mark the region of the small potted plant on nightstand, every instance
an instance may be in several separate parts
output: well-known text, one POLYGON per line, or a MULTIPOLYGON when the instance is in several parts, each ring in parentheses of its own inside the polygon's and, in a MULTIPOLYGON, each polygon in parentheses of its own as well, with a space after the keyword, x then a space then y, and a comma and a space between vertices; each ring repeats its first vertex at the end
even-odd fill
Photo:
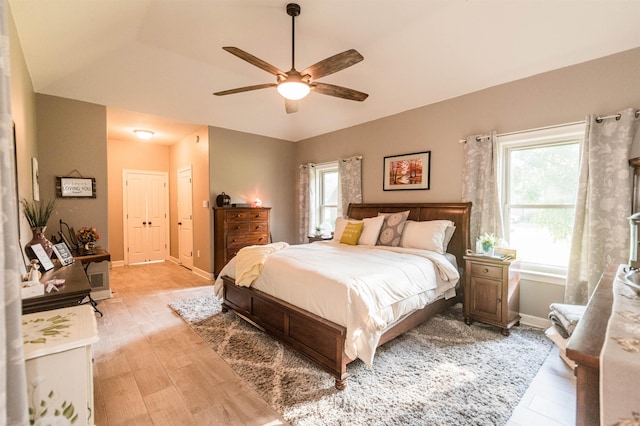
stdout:
POLYGON ((315 226, 315 235, 316 237, 320 237, 322 234, 322 230, 321 226, 315 226))
POLYGON ((494 252, 494 247, 497 245, 498 241, 497 237, 492 234, 486 233, 477 238, 480 245, 483 254, 490 256, 492 256, 494 252))

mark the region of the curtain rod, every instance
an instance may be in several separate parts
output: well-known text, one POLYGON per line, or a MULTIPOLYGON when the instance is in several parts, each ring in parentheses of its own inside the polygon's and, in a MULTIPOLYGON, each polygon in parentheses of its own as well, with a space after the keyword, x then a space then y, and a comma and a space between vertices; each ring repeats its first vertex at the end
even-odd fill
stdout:
MULTIPOLYGON (((500 137, 535 131, 550 129, 558 127, 562 127, 572 125, 584 123, 586 121, 577 121, 579 122, 565 123, 567 124, 555 125, 549 126, 526 130, 510 132, 499 134, 496 136, 500 137)), ((612 114, 614 115, 602 116, 596 116, 595 121, 598 123, 602 123, 603 120, 613 118, 617 120, 621 119, 621 114, 612 114)), ((475 140, 478 142, 489 138, 489 135, 479 135, 481 136, 476 136, 475 140)), ((640 110, 636 110, 634 114, 636 118, 640 118, 640 110)), ((466 139, 460 139, 458 142, 459 144, 466 143, 466 139)))
MULTIPOLYGON (((603 120, 608 119, 615 118, 617 122, 619 119, 620 121, 621 115, 619 112, 618 114, 616 114, 605 116, 597 116, 594 120, 598 123, 602 123, 603 120)), ((636 118, 640 118, 640 110, 636 110, 634 114, 636 118)))
MULTIPOLYGON (((547 126, 536 128, 524 130, 510 132, 502 133, 496 135, 497 137, 501 137, 515 135, 522 133, 525 133, 550 129, 561 127, 569 126, 584 123, 584 121, 578 121, 574 122, 556 125, 547 126)), ((476 136, 475 141, 479 142, 483 140, 489 139, 490 135, 482 135, 476 136)), ((461 139, 457 142, 461 144, 466 143, 466 139, 461 139)))

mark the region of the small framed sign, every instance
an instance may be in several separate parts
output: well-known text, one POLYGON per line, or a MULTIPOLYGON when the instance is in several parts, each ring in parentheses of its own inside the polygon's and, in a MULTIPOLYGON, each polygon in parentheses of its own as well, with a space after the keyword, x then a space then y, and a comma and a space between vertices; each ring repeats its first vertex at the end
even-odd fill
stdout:
POLYGON ((42 246, 41 244, 35 244, 28 247, 33 251, 33 252, 37 258, 40 264, 40 268, 41 268, 43 272, 54 268, 54 265, 42 246))
POLYGON ((56 256, 59 260, 62 266, 66 266, 73 263, 74 259, 72 254, 68 246, 67 246, 64 241, 57 244, 53 245, 53 250, 56 256))
POLYGON ((96 198, 96 183, 95 178, 67 177, 56 177, 56 191, 58 197, 67 198, 96 198))

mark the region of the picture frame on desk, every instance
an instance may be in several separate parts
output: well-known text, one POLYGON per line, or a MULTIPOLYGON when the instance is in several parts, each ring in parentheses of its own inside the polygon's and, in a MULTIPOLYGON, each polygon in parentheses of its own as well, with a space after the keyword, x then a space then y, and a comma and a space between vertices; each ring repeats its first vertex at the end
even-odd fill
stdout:
POLYGON ((44 272, 54 268, 54 264, 53 263, 45 251, 41 244, 34 244, 29 247, 38 260, 40 264, 40 269, 44 272))
POLYGON ((62 266, 66 266, 74 262, 74 258, 67 244, 66 245, 64 241, 53 245, 53 250, 56 256, 59 260, 62 266))

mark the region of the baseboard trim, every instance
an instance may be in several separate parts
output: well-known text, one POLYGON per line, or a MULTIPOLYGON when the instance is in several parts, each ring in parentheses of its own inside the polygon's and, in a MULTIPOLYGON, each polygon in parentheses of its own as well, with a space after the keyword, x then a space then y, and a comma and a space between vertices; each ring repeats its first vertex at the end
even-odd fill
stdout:
POLYGON ((548 328, 550 324, 550 320, 547 318, 543 318, 525 314, 520 313, 522 324, 539 328, 544 329, 548 328))
MULTIPOLYGON (((213 273, 208 272, 204 270, 194 267, 190 269, 192 273, 193 273, 203 278, 213 281, 214 277, 213 273)), ((168 260, 178 265, 182 266, 182 265, 179 259, 171 256, 168 260)))
POLYGON ((117 261, 111 261, 111 267, 120 267, 125 266, 125 264, 124 260, 119 260, 117 261))

